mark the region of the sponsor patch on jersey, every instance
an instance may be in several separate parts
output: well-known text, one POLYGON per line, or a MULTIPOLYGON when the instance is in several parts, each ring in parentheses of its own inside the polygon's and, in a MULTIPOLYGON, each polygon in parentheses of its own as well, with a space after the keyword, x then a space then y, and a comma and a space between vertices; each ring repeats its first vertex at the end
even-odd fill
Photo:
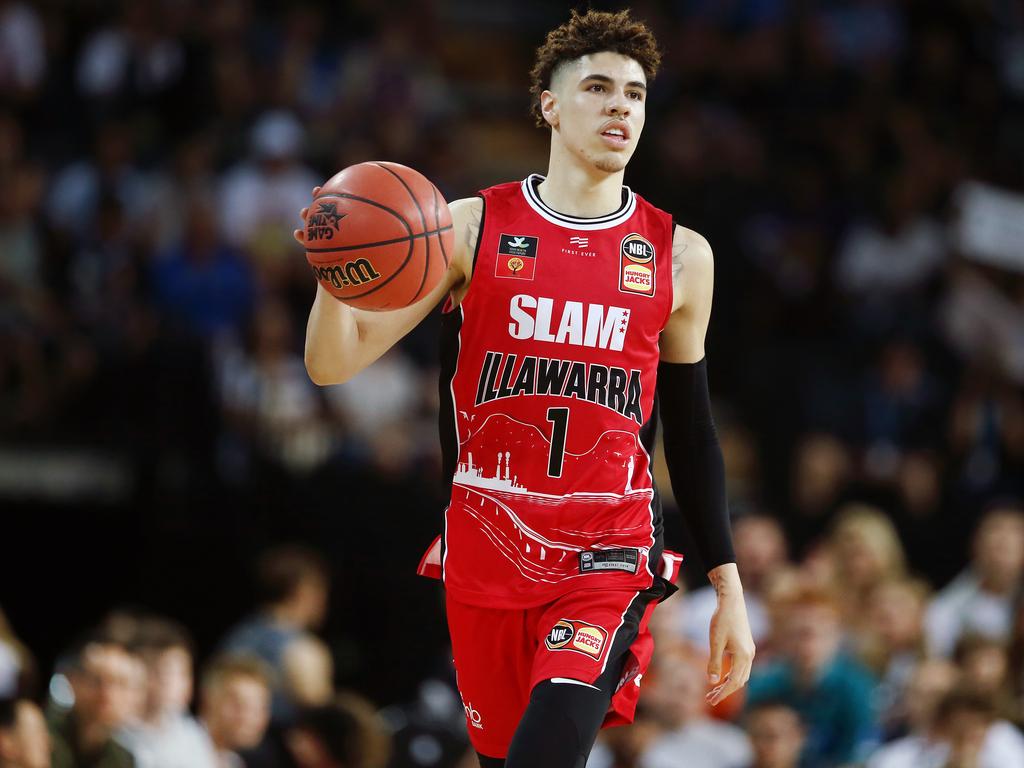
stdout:
POLYGON ((499 239, 499 245, 497 254, 495 272, 495 277, 534 280, 539 238, 535 236, 528 236, 510 235, 502 233, 499 239))
POLYGON ((608 635, 607 631, 602 627, 577 620, 561 619, 554 624, 545 640, 545 646, 550 650, 566 650, 578 652, 595 659, 599 659, 604 649, 608 635))
POLYGON ((587 551, 579 554, 579 572, 582 574, 594 572, 613 571, 623 571, 635 574, 638 569, 639 557, 637 548, 620 548, 614 549, 587 551))
POLYGON ((637 233, 631 233, 622 240, 620 247, 620 277, 619 290, 625 293, 653 296, 655 292, 655 248, 646 238, 637 233))

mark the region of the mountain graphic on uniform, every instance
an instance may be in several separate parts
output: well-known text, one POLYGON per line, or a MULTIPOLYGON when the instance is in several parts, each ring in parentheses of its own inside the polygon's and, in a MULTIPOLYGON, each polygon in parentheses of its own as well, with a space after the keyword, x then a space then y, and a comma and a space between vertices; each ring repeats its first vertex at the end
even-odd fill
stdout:
POLYGON ((633 433, 620 430, 606 431, 582 453, 572 453, 573 449, 582 447, 569 444, 563 457, 561 478, 549 477, 546 470, 550 448, 549 438, 536 426, 522 422, 502 414, 492 414, 477 428, 471 431, 465 421, 460 436, 460 466, 454 482, 480 486, 480 480, 500 481, 505 492, 562 495, 567 493, 616 494, 644 492, 645 488, 633 489, 634 464, 644 456, 633 433), (573 480, 586 477, 586 487, 573 487, 573 480))

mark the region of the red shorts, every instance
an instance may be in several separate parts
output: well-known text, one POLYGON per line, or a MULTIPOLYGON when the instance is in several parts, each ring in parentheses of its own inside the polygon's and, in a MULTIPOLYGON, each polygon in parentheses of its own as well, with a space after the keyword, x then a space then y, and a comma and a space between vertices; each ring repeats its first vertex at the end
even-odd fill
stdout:
POLYGON ((670 588, 660 577, 652 587, 642 592, 600 589, 576 590, 544 605, 525 609, 484 608, 445 598, 459 691, 467 718, 467 727, 473 747, 483 755, 504 759, 534 686, 547 679, 562 678, 593 684, 603 675, 615 690, 602 727, 632 723, 639 694, 640 681, 651 659, 654 642, 646 626, 654 607, 670 588))

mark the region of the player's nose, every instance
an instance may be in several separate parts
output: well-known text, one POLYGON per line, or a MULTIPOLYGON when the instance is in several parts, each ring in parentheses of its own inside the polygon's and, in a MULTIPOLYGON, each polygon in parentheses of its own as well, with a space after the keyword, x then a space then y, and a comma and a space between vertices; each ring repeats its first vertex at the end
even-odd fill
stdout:
POLYGON ((630 115, 630 107, 629 102, 624 93, 617 93, 613 92, 609 97, 606 103, 606 111, 611 115, 624 117, 630 115))

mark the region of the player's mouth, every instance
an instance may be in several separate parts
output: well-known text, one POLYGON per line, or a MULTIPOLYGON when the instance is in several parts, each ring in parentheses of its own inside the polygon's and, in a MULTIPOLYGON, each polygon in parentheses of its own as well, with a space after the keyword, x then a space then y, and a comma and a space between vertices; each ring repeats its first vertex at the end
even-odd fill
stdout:
POLYGON ((615 148, 623 148, 629 145, 630 133, 628 124, 622 121, 615 121, 606 125, 601 129, 600 134, 604 142, 608 145, 615 148))

